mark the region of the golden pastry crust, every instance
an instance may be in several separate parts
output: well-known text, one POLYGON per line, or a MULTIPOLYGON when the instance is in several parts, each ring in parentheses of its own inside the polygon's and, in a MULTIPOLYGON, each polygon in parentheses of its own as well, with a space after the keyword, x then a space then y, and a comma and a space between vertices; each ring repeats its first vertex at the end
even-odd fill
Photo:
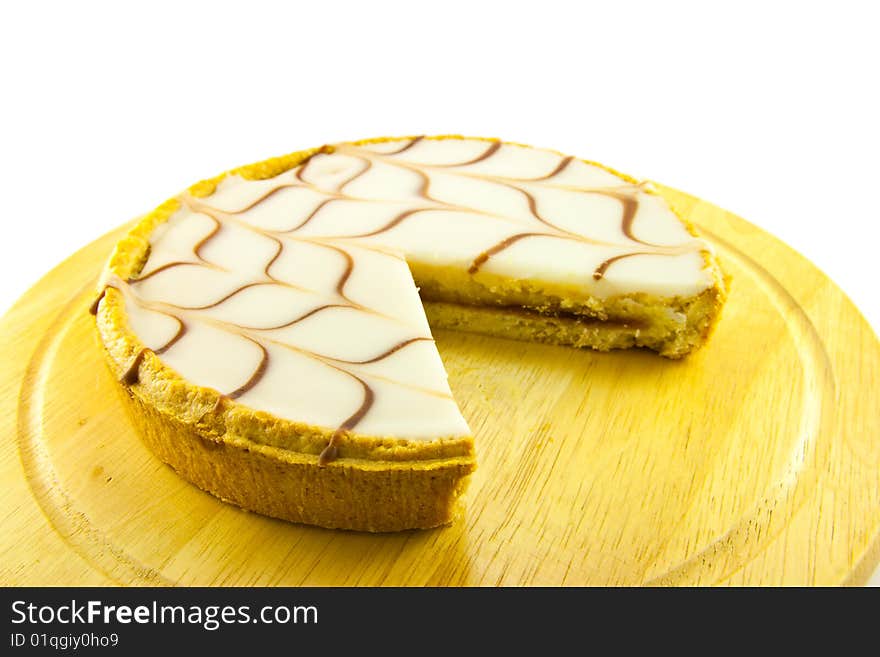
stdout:
POLYGON ((141 398, 134 389, 120 388, 121 397, 144 441, 153 453, 192 483, 225 501, 258 513, 291 521, 327 527, 382 532, 433 527, 451 521, 458 500, 474 467, 471 455, 428 460, 373 460, 344 458, 319 468, 316 455, 259 443, 231 432, 214 435, 199 425, 161 411, 141 398))
MULTIPOLYGON (((102 296, 96 310, 98 334, 112 374, 119 380, 124 402, 150 450, 185 478, 222 499, 262 514, 325 527, 372 531, 388 531, 432 527, 450 522, 458 499, 476 465, 472 437, 416 441, 346 432, 335 435, 336 459, 319 465, 319 457, 334 435, 334 431, 286 420, 244 406, 211 389, 191 384, 145 347, 129 327, 122 295, 113 285, 113 279, 127 280, 138 275, 149 255, 149 235, 181 206, 172 198, 148 214, 118 243, 107 264, 98 291, 102 296)), ((526 338, 528 331, 542 341, 598 348, 626 347, 642 344, 615 326, 604 343, 595 337, 590 345, 589 331, 579 334, 570 322, 541 319, 536 323, 520 322, 518 329, 496 317, 458 311, 446 303, 428 310, 440 326, 484 322, 483 332, 526 338)), ((692 307, 700 309, 692 332, 681 344, 652 346, 665 355, 679 357, 706 339, 725 297, 725 282, 711 254, 705 254, 716 282, 692 307)), ((237 168, 189 187, 191 196, 209 197, 223 178, 233 174, 251 180, 271 178, 299 165, 317 152, 333 150, 327 146, 298 152, 237 168)), ((404 138, 379 138, 354 142, 361 145, 404 138)), ((454 134, 430 139, 463 138, 454 134)), ((633 183, 632 178, 602 167, 633 183)))

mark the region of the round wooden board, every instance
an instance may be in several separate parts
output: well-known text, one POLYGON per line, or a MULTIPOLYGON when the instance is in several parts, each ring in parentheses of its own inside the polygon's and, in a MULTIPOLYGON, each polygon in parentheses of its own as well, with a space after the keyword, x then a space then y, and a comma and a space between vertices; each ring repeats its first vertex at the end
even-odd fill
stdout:
POLYGON ((299 526, 240 511, 191 486, 146 451, 118 403, 87 312, 96 275, 124 226, 73 255, 28 292, 2 320, 2 476, 5 504, 0 553, 0 580, 7 585, 710 585, 831 585, 864 583, 880 559, 880 346, 871 329, 842 292, 807 260, 773 237, 725 211, 673 189, 660 189, 715 245, 734 284, 717 333, 703 350, 678 363, 639 351, 604 354, 441 331, 435 335, 457 399, 476 436, 478 464, 461 514, 452 525, 434 530, 374 535, 299 526))

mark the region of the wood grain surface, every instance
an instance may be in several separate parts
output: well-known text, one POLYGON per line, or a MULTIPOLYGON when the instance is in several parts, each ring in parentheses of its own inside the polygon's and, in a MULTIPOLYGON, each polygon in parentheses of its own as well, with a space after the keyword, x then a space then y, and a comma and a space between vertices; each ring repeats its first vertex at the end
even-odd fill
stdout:
POLYGON ((97 273, 124 226, 70 257, 27 293, 2 320, 0 471, 4 499, 0 556, 0 583, 7 585, 830 585, 864 583, 880 557, 880 346, 873 332, 844 294, 814 266, 781 242, 739 218, 686 194, 661 186, 661 190, 715 245, 734 284, 718 330, 706 348, 678 363, 639 350, 604 354, 442 331, 435 335, 456 397, 475 434, 479 463, 460 515, 450 527, 378 536, 300 526, 251 514, 225 504, 185 482, 146 451, 121 408, 97 344, 87 309, 97 273))

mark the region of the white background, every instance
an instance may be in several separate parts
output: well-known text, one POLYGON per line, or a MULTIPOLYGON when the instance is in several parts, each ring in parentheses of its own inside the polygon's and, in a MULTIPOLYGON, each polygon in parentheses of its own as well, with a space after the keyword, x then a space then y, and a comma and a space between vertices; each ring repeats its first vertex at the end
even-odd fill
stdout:
POLYGON ((449 133, 490 136, 555 148, 687 191, 734 212, 774 234, 811 259, 847 292, 875 328, 880 326, 878 159, 880 148, 880 53, 875 2, 753 2, 453 2, 188 2, 100 3, 83 0, 63 3, 5 3, 0 11, 0 163, 4 235, 0 240, 0 314, 48 270, 81 247, 194 182, 234 166, 326 142, 383 135, 449 133))

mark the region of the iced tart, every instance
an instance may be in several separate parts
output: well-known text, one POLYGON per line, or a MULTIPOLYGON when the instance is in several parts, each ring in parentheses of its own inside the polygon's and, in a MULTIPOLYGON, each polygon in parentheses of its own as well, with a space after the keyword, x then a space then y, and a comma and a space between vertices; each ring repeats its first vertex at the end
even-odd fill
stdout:
POLYGON ((432 326, 601 350, 644 346, 672 359, 682 357, 706 341, 725 298, 724 279, 711 249, 650 186, 604 167, 553 151, 494 140, 445 136, 375 139, 303 151, 237 169, 193 186, 148 214, 116 247, 104 271, 92 310, 110 367, 147 445, 185 478, 222 499, 263 514, 324 527, 380 531, 433 527, 447 522, 475 464, 472 435, 455 402, 431 334, 432 326))

